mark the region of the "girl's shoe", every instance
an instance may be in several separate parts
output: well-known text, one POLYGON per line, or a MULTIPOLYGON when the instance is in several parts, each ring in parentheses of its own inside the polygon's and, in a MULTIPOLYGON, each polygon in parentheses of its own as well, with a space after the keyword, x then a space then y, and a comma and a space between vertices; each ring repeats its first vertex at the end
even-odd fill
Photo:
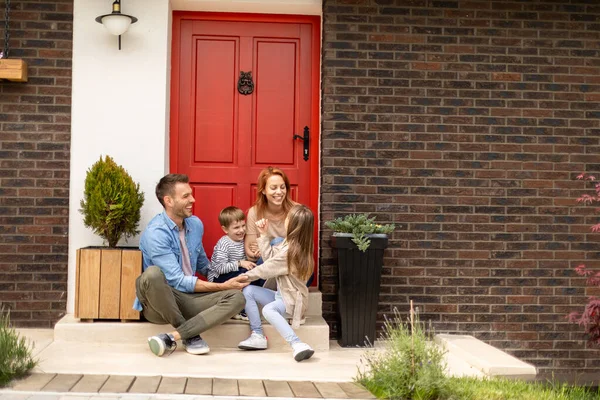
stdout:
POLYGON ((252 332, 249 338, 243 341, 238 344, 238 348, 246 350, 262 350, 267 349, 267 339, 264 335, 254 332, 252 332))
POLYGON ((293 351, 293 355, 294 359, 298 362, 308 359, 314 354, 314 350, 307 344, 302 342, 300 342, 292 344, 293 351))

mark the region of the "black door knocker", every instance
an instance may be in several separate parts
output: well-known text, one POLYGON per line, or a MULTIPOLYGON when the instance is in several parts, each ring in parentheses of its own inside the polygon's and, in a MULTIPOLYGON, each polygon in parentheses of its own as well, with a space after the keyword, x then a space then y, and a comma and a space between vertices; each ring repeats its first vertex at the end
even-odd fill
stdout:
POLYGON ((253 93, 254 89, 254 84, 251 71, 245 72, 240 70, 240 74, 237 87, 238 87, 238 92, 243 95, 248 95, 253 93))

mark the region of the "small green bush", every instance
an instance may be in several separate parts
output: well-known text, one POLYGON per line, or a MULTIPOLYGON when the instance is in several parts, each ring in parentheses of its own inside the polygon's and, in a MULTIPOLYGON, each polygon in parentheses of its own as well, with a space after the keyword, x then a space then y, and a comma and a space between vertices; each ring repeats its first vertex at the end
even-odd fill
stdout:
POLYGON ((446 379, 444 375, 445 364, 444 357, 445 351, 430 342, 431 334, 427 332, 423 323, 419 321, 418 313, 411 330, 410 322, 404 322, 395 309, 393 320, 386 320, 382 339, 386 346, 384 351, 370 351, 363 356, 364 370, 359 370, 358 381, 379 398, 394 399, 437 400, 443 392, 446 384, 446 379))
POLYGON ((446 368, 444 358, 445 351, 432 343, 433 329, 425 330, 424 324, 417 319, 412 328, 408 322, 404 322, 395 310, 393 321, 386 320, 383 338, 384 346, 383 350, 370 350, 361 359, 362 366, 359 370, 356 380, 379 398, 395 400, 600 400, 600 391, 553 382, 530 382, 501 378, 447 377, 444 372, 446 368))
POLYGON ((83 214, 85 226, 93 229, 94 233, 98 235, 108 242, 108 246, 112 248, 116 247, 118 242, 123 235, 128 238, 139 233, 137 229, 140 219, 140 211, 144 201, 144 194, 140 191, 139 187, 123 167, 117 165, 111 157, 106 156, 104 160, 100 158, 87 172, 84 191, 84 197, 80 202, 81 207, 79 211, 83 214))
POLYGON ((32 349, 27 343, 25 338, 21 337, 10 324, 10 320, 9 311, 3 307, 0 307, 0 387, 7 385, 12 379, 19 378, 24 376, 37 365, 37 361, 32 358, 32 349))
POLYGON ((366 235, 371 234, 389 234, 395 229, 395 225, 391 224, 382 225, 375 223, 375 217, 369 218, 367 214, 350 214, 342 218, 338 218, 332 221, 326 222, 325 225, 337 233, 350 233, 354 236, 352 240, 363 253, 369 248, 371 241, 366 235))

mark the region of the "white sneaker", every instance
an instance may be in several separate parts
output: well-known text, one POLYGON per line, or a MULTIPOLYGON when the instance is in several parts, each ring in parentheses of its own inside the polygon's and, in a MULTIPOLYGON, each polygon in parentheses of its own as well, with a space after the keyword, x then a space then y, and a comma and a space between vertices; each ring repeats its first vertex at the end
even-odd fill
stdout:
POLYGON ((238 344, 238 348, 246 350, 262 350, 267 349, 267 337, 261 334, 254 332, 252 332, 249 338, 243 341, 238 344))
POLYGON ((296 361, 300 362, 304 360, 309 359, 314 354, 314 350, 307 344, 302 342, 300 342, 292 344, 293 352, 293 356, 296 361))

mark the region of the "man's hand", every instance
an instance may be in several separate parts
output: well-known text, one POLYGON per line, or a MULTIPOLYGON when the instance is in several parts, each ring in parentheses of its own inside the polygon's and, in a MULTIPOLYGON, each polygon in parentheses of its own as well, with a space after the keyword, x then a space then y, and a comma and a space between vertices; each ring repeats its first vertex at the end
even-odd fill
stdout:
POLYGON ((240 261, 240 266, 246 269, 246 270, 250 270, 256 267, 256 264, 253 262, 247 260, 244 260, 240 261))
POLYGON ((250 283, 247 276, 243 274, 236 277, 230 279, 223 283, 222 286, 223 290, 233 289, 236 290, 240 290, 249 285, 250 283))
POLYGON ((269 221, 267 221, 269 220, 264 218, 259 220, 255 222, 257 229, 258 227, 259 233, 262 235, 266 235, 267 233, 269 221))

